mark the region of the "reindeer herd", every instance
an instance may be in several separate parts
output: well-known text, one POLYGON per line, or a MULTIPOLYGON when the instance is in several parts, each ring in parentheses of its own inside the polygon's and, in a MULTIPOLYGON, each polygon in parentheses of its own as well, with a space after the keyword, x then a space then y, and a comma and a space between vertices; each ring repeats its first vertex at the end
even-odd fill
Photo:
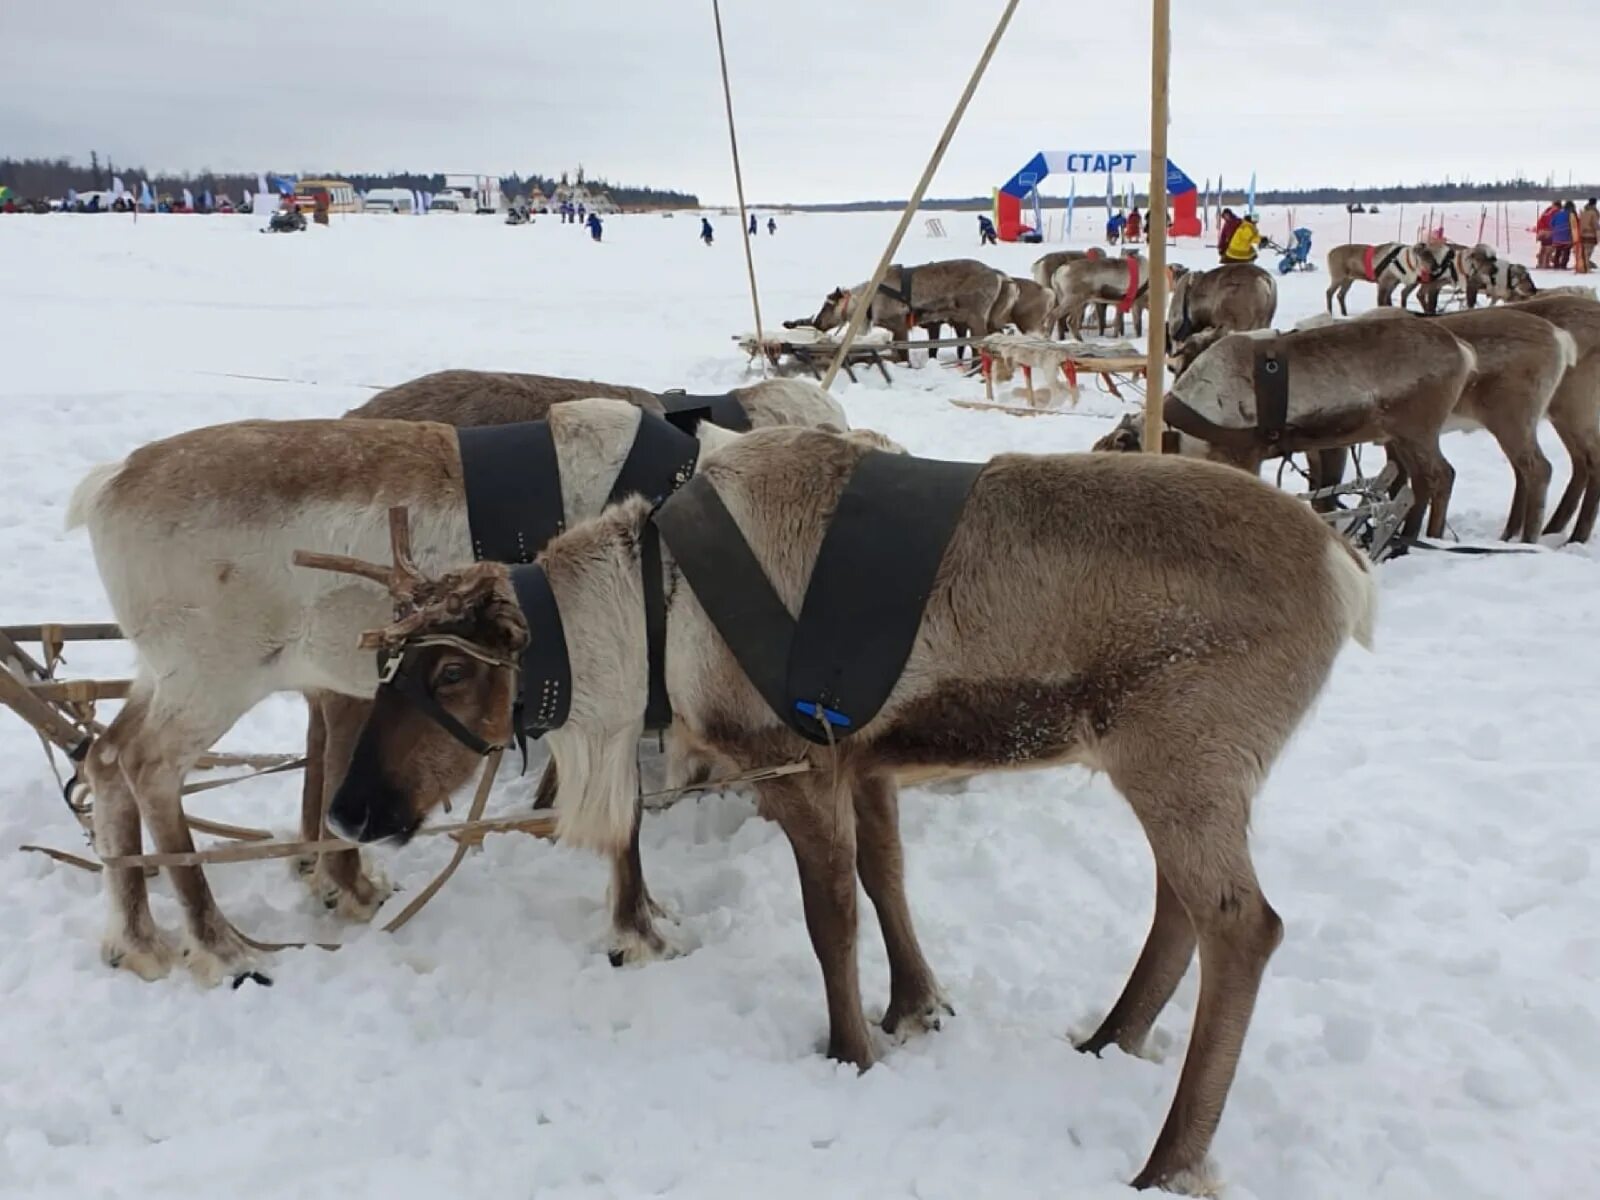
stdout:
MULTIPOLYGON (((858 879, 881 924, 891 972, 884 1030, 899 1037, 935 1030, 952 1010, 915 933, 897 817, 899 782, 931 775, 1078 763, 1103 771, 1135 810, 1157 863, 1153 926, 1122 993, 1081 1049, 1138 1051, 1197 953, 1200 997, 1175 1098, 1136 1187, 1199 1188, 1264 970, 1283 929, 1254 874, 1247 837, 1252 801, 1347 640, 1371 641, 1375 587, 1369 564, 1302 503, 1255 477, 1264 457, 1307 451, 1330 473, 1354 441, 1382 442, 1413 480, 1433 533, 1441 532, 1454 474, 1437 441, 1453 422, 1489 428, 1517 475, 1507 537, 1565 528, 1587 539, 1600 495, 1600 302, 1549 295, 1427 321, 1395 309, 1273 333, 1277 286, 1265 270, 1233 265, 1176 276, 1167 319, 1180 369, 1164 415, 1180 437, 1181 455, 1003 455, 974 470, 891 691, 867 723, 816 739, 799 736, 732 648, 741 642, 676 558, 669 514, 713 491, 782 614, 800 618, 854 474, 900 447, 850 423, 830 394, 801 380, 769 380, 714 399, 691 427, 672 495, 618 495, 619 483, 672 403, 646 389, 545 376, 449 371, 393 388, 338 420, 244 421, 180 433, 89 473, 70 500, 69 525, 86 527, 110 603, 140 665, 128 700, 86 757, 97 851, 107 860, 141 853, 143 829, 162 853, 192 850, 181 787, 200 755, 266 695, 297 691, 309 702, 302 836, 403 843, 557 689, 546 726, 559 837, 611 861, 611 961, 637 964, 676 953, 639 855, 638 747, 658 685, 671 711, 665 734, 672 785, 794 763, 807 769, 755 784, 760 811, 779 824, 794 849, 804 917, 822 973, 830 1056, 865 1069, 877 1054, 862 1006, 856 948, 858 879), (547 542, 527 547, 546 599, 534 605, 511 565, 484 558, 464 462, 464 429, 505 436, 537 424, 553 449, 549 465, 525 464, 515 486, 540 490, 557 509, 547 542), (1263 439, 1255 376, 1264 352, 1289 365, 1286 423, 1263 439), (1573 480, 1546 522, 1550 470, 1535 433, 1549 419, 1573 457, 1573 480), (395 508, 408 512, 411 557, 382 566, 395 508), (530 662, 560 662, 530 701, 530 662)), ((828 329, 868 303, 873 321, 895 329, 1072 331, 1098 306, 1141 317, 1148 302, 1148 262, 1063 251, 1042 257, 1024 280, 965 259, 894 271, 878 295, 838 288, 810 323, 828 329)), ((222 914, 198 865, 167 868, 185 920, 177 941, 154 923, 142 869, 107 868, 105 961, 153 980, 180 964, 206 984, 248 976, 261 954, 222 914)), ((371 920, 390 889, 354 846, 322 853, 305 877, 319 905, 353 921, 371 920)), ((1378 248, 1339 259, 1396 286, 1420 260, 1378 248)), ((1518 295, 1503 269, 1490 295, 1518 295)), ((1103 448, 1130 448, 1125 428, 1103 448)))

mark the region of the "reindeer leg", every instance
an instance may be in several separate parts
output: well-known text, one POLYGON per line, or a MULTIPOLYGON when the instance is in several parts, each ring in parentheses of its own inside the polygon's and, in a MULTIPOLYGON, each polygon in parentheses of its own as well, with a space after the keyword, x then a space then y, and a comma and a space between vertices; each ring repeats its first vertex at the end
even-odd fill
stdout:
POLYGON ((1591 430, 1585 437, 1584 463, 1586 478, 1586 486, 1570 540, 1579 543, 1587 543, 1592 535, 1600 505, 1600 435, 1591 430))
POLYGON ((1500 540, 1508 541, 1518 537, 1525 542, 1536 542, 1543 518, 1552 471, 1551 464, 1538 445, 1536 425, 1532 428, 1492 416, 1487 423, 1491 435, 1495 437, 1514 473, 1515 481, 1513 500, 1500 540))
POLYGON ((761 812, 781 825, 795 855, 808 931, 822 971, 829 1016, 828 1057, 866 1069, 874 1058, 860 995, 856 945, 856 828, 852 805, 840 805, 830 789, 782 779, 758 784, 761 812))
POLYGON ((1546 535, 1562 531, 1572 519, 1588 486, 1588 456, 1585 446, 1583 434, 1568 421, 1559 419, 1562 414, 1557 413, 1557 419, 1552 421, 1558 435, 1568 453, 1571 465, 1571 477, 1543 531, 1546 535))
MULTIPOLYGON (((194 843, 183 813, 180 791, 183 779, 196 760, 260 697, 230 696, 227 685, 209 686, 202 680, 180 680, 168 675, 135 720, 125 727, 113 746, 102 747, 97 779, 117 774, 132 793, 159 852, 192 852, 194 843)), ((196 979, 207 986, 250 973, 256 958, 216 905, 203 871, 198 867, 170 867, 166 870, 183 908, 187 928, 181 956, 196 979)))
POLYGON ((1182 1189, 1209 1174, 1206 1157, 1229 1091, 1267 962, 1282 939, 1282 922, 1261 893, 1250 858, 1245 829, 1250 797, 1239 785, 1217 782, 1213 803, 1193 804, 1199 790, 1191 778, 1163 793, 1131 793, 1128 798, 1141 813, 1161 873, 1186 911, 1198 943, 1201 968, 1200 989, 1189 1044, 1174 1101, 1145 1166, 1132 1182, 1135 1188, 1162 1186, 1182 1189), (1199 827, 1176 828, 1170 818, 1175 804, 1196 815, 1199 827))
POLYGON ((608 952, 609 961, 615 967, 674 957, 681 953, 656 930, 652 917, 661 912, 650 897, 643 873, 639 842, 642 822, 642 803, 637 801, 628 846, 613 856, 609 899, 612 915, 611 947, 608 952))
POLYGON ((1077 1046, 1078 1050, 1098 1055, 1113 1043, 1129 1054, 1140 1055, 1151 1028, 1185 974, 1195 951, 1196 939, 1194 929, 1176 894, 1158 867, 1156 875, 1156 899, 1151 928, 1142 951, 1120 997, 1094 1033, 1077 1046))
MULTIPOLYGON (((373 862, 365 862, 359 849, 319 854, 308 883, 323 907, 350 921, 369 922, 393 890, 384 873, 373 862)), ((323 735, 320 774, 323 786, 312 833, 304 830, 306 799, 302 806, 303 837, 331 837, 325 822, 327 809, 349 769, 355 746, 373 706, 369 700, 329 692, 319 693, 311 702, 320 710, 323 735)), ((308 744, 308 769, 311 749, 308 744)))
POLYGON ((915 932, 905 892, 903 850, 898 823, 898 789, 891 776, 875 775, 856 778, 854 800, 857 823, 856 869, 862 884, 877 913, 890 964, 890 1002, 882 1023, 886 1033, 914 1033, 940 1029, 942 1016, 954 1014, 925 959, 915 932))
POLYGON ((1338 299, 1342 316, 1348 316, 1347 303, 1346 304, 1348 294, 1353 284, 1353 279, 1347 279, 1339 286, 1338 299))
MULTIPOLYGON (((95 849, 103 858, 142 853, 141 829, 137 803, 116 765, 123 742, 135 734, 145 720, 149 699, 149 683, 140 679, 127 702, 89 753, 83 768, 94 794, 93 829, 95 849)), ((102 956, 107 965, 132 971, 148 981, 166 976, 177 957, 176 943, 155 925, 148 906, 147 882, 143 870, 137 868, 106 869, 102 875, 109 910, 107 927, 102 943, 102 956)))

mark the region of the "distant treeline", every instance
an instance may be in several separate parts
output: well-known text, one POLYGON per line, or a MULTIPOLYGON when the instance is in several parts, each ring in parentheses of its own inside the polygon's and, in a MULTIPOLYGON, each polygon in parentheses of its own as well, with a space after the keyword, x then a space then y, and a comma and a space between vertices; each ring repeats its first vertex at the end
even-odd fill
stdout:
MULTIPOLYGON (((54 159, 0 159, 0 183, 29 198, 59 198, 71 190, 82 192, 109 188, 115 176, 121 176, 126 187, 135 191, 139 182, 148 179, 155 192, 177 194, 186 187, 196 193, 206 190, 240 199, 244 191, 259 187, 258 176, 206 170, 181 174, 147 172, 143 166, 118 164, 93 154, 87 166, 65 157, 54 159)), ((627 184, 615 184, 603 179, 584 179, 580 173, 579 180, 593 192, 606 191, 620 207, 697 207, 698 196, 674 190, 627 184)), ((363 192, 376 188, 396 187, 435 193, 445 186, 443 173, 394 172, 379 174, 318 170, 299 172, 299 177, 345 179, 363 192)), ((547 195, 567 176, 556 179, 535 173, 525 176, 515 173, 500 180, 504 193, 523 197, 534 183, 547 195)))
MULTIPOLYGON (((1256 195, 1257 206, 1302 205, 1438 204, 1461 202, 1535 201, 1600 196, 1600 184, 1553 185, 1526 180, 1485 183, 1457 183, 1402 185, 1362 188, 1259 189, 1256 195)), ((818 204, 796 204, 788 207, 805 212, 844 212, 901 210, 905 200, 874 200, 818 204)), ((988 195, 963 198, 928 198, 919 207, 927 210, 986 211, 992 202, 988 195)), ((1220 202, 1230 205, 1243 205, 1247 194, 1244 188, 1228 187, 1220 202)), ((1102 207, 1106 199, 1103 194, 1093 194, 1092 190, 1076 197, 1079 206, 1102 207)), ((1041 206, 1047 208, 1065 208, 1067 197, 1041 194, 1041 206)), ((1135 204, 1142 208, 1148 204, 1148 195, 1135 193, 1135 204)), ((1120 192, 1115 203, 1122 204, 1120 192)))

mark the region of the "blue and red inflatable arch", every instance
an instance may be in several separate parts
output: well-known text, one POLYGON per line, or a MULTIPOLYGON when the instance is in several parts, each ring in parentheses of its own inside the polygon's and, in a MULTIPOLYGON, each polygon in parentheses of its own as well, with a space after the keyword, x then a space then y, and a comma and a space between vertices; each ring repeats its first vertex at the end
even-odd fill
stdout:
MULTIPOLYGON (((1119 151, 1040 151, 997 191, 995 200, 997 233, 1002 241, 1015 241, 1027 229, 1022 220, 1023 203, 1031 198, 1033 220, 1038 221, 1038 183, 1050 174, 1105 175, 1109 179, 1116 174, 1150 174, 1149 151, 1119 151)), ((1174 215, 1169 230, 1172 236, 1200 236, 1201 228, 1198 213, 1198 191, 1196 183, 1168 159, 1167 164, 1167 191, 1174 215)))

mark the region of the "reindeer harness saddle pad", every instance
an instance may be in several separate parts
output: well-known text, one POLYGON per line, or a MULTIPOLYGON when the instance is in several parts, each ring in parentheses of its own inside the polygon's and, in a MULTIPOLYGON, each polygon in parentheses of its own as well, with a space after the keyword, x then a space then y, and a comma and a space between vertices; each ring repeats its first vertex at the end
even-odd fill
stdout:
POLYGON ((900 677, 911 652, 940 563, 983 464, 943 462, 873 451, 860 460, 840 495, 813 568, 798 620, 790 615, 709 479, 697 476, 657 510, 654 520, 696 597, 743 670, 776 715, 793 731, 815 744, 829 744, 862 730, 878 714, 900 677))
POLYGON ((735 432, 748 431, 751 427, 749 415, 733 394, 707 395, 688 394, 679 388, 659 394, 666 420, 686 433, 692 434, 699 423, 705 421, 735 432))
MULTIPOLYGON (((516 564, 529 563, 566 525, 558 460, 548 422, 540 421, 461 429, 457 433, 475 559, 516 564)), ((611 490, 608 505, 635 493, 656 503, 669 494, 693 473, 699 450, 698 440, 662 417, 642 409, 634 442, 611 490)))

